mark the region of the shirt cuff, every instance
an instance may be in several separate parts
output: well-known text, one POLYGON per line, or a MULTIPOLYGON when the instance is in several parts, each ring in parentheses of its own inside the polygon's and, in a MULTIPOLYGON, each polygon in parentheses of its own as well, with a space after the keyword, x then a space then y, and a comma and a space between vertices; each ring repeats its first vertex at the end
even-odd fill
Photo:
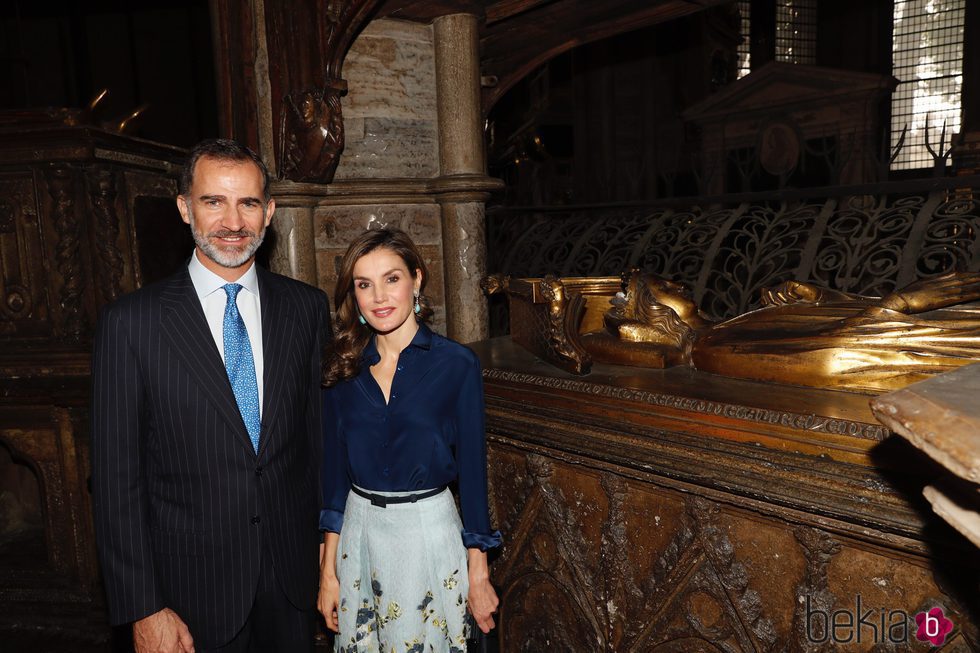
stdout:
POLYGON ((343 523, 344 513, 336 510, 323 509, 320 513, 319 522, 319 530, 329 532, 340 533, 343 523))
POLYGON ((477 548, 485 552, 489 549, 499 547, 502 542, 502 536, 499 530, 489 534, 476 533, 463 530, 462 537, 465 548, 477 548))

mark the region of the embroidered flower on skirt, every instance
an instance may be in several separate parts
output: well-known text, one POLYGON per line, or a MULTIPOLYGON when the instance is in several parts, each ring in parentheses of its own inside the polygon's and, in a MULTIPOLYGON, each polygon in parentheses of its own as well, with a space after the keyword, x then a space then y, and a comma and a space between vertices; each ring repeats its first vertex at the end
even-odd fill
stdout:
POLYGON ((438 495, 415 503, 391 504, 382 509, 352 492, 348 497, 337 557, 337 570, 341 588, 339 618, 340 631, 335 640, 335 651, 345 653, 465 653, 469 622, 466 615, 466 596, 468 589, 466 554, 461 537, 462 526, 451 494, 448 490, 438 495), (356 612, 347 607, 357 605, 356 612))

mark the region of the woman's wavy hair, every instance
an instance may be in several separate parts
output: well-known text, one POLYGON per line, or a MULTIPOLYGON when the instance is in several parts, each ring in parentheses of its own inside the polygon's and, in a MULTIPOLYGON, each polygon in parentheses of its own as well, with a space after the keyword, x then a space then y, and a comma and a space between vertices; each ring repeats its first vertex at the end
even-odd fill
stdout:
POLYGON ((416 278, 416 270, 420 270, 422 276, 419 299, 421 310, 415 317, 420 322, 428 321, 434 312, 423 294, 428 278, 427 267, 415 244, 405 232, 395 227, 367 231, 353 240, 342 259, 334 293, 335 319, 334 339, 325 352, 322 376, 322 385, 329 387, 359 374, 362 354, 372 335, 372 330, 368 325, 360 323, 354 288, 353 268, 359 259, 377 249, 388 249, 402 259, 413 278, 416 278))

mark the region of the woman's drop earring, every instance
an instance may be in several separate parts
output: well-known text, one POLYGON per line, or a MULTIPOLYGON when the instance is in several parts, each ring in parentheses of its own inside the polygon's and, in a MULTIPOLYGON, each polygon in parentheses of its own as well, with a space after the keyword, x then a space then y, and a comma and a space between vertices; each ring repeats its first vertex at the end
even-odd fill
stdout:
POLYGON ((414 314, 419 315, 421 311, 421 307, 419 301, 419 295, 417 291, 414 295, 414 314))
POLYGON ((366 325, 367 322, 366 321, 362 314, 359 313, 358 316, 359 323, 362 325, 366 325))

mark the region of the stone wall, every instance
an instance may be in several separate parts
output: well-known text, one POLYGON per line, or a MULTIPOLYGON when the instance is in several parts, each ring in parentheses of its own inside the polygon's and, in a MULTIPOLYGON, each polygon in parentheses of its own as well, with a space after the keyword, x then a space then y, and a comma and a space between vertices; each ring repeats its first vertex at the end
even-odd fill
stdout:
POLYGON ((419 247, 429 272, 429 277, 424 293, 429 300, 435 312, 431 324, 438 333, 446 334, 445 294, 442 267, 443 255, 439 206, 430 202, 409 202, 393 204, 331 205, 319 207, 315 214, 315 240, 317 276, 318 286, 328 291, 333 307, 333 291, 341 260, 348 243, 366 229, 389 226, 401 228, 408 233, 419 247))
POLYGON ((432 26, 412 22, 383 19, 370 23, 352 45, 344 64, 344 75, 348 82, 349 93, 342 101, 346 136, 345 149, 335 176, 336 181, 370 178, 431 178, 439 174, 435 68, 432 26))
POLYGON ((486 176, 480 116, 476 17, 465 15, 438 17, 431 25, 385 18, 371 22, 354 42, 346 58, 343 73, 349 89, 342 102, 346 144, 333 182, 327 185, 280 182, 272 189, 277 201, 276 234, 271 261, 273 269, 323 288, 332 298, 340 259, 352 239, 366 229, 396 226, 408 232, 421 250, 430 273, 425 292, 434 310, 433 328, 464 343, 487 337, 486 303, 478 284, 485 271, 484 201, 501 183, 486 176))
POLYGON ((407 231, 420 248, 430 273, 425 292, 435 311, 432 325, 436 331, 446 334, 446 318, 440 209, 428 191, 426 181, 439 175, 436 81, 432 26, 412 22, 384 19, 372 22, 356 39, 345 61, 344 74, 350 91, 343 101, 346 144, 331 190, 314 211, 314 242, 318 285, 332 296, 340 260, 350 241, 366 229, 393 226, 407 231))

